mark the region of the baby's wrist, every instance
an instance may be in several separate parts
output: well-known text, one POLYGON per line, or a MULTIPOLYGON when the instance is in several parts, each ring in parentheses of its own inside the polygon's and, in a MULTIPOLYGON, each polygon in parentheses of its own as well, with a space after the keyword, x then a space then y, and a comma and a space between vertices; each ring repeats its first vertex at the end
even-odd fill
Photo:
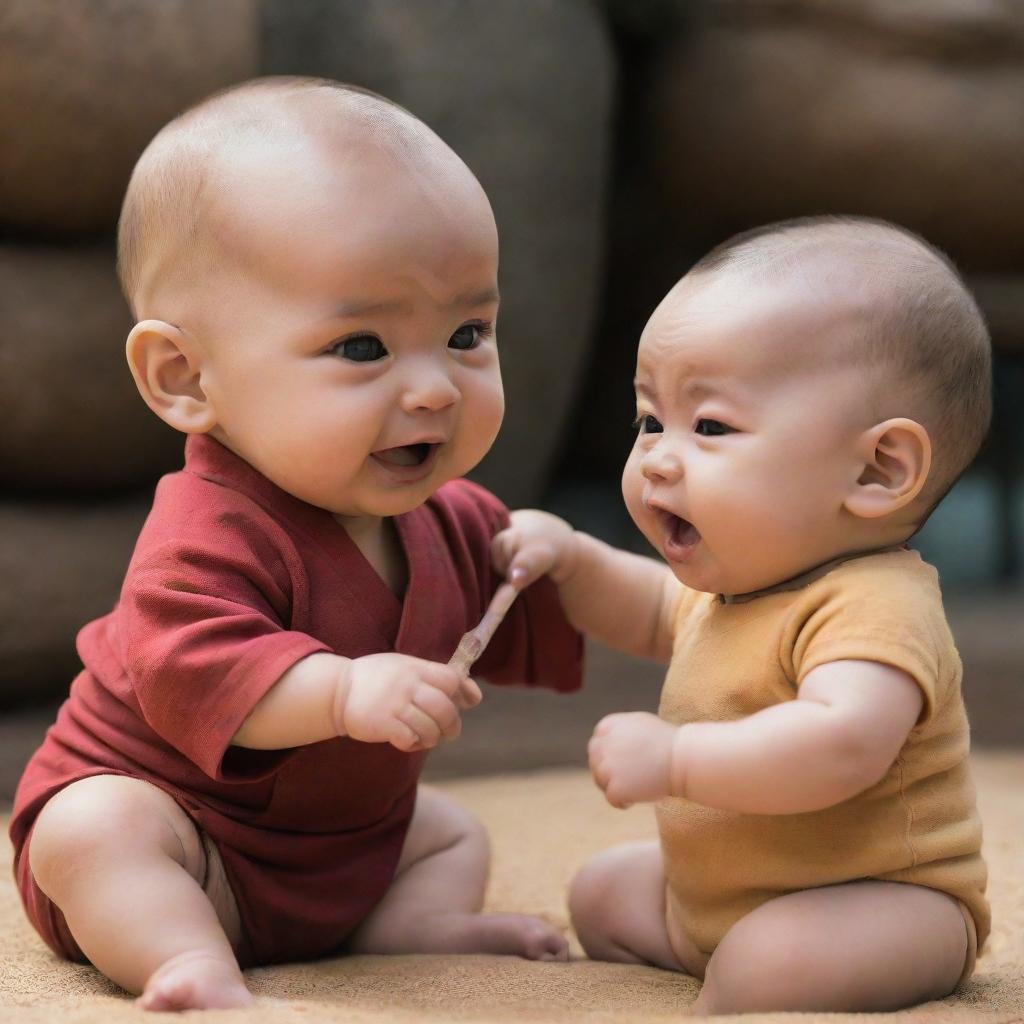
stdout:
POLYGON ((557 586, 561 586, 571 581, 578 570, 583 557, 582 548, 587 539, 587 535, 570 527, 568 537, 562 549, 561 555, 550 575, 557 586))
POLYGON ((332 724, 336 735, 340 737, 348 735, 348 729, 345 718, 351 688, 353 660, 345 658, 339 658, 338 675, 332 707, 332 724))
POLYGON ((669 795, 675 797, 686 798, 691 756, 693 751, 692 738, 694 730, 693 723, 677 727, 673 736, 670 750, 668 788, 669 795))

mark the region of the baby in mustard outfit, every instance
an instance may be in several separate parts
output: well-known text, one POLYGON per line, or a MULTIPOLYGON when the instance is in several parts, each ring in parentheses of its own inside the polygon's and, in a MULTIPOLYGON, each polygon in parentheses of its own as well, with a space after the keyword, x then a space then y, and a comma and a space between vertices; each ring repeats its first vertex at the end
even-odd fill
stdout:
POLYGON ((667 564, 613 549, 541 511, 521 510, 495 542, 495 559, 519 585, 549 572, 574 626, 619 649, 669 662, 659 714, 619 713, 599 722, 589 748, 592 774, 613 806, 655 801, 661 841, 615 847, 586 864, 573 880, 569 906, 582 944, 591 957, 683 970, 705 981, 693 1012, 892 1010, 948 995, 970 972, 990 925, 980 827, 968 765, 968 725, 960 690, 961 665, 944 616, 936 571, 905 545, 975 457, 991 417, 991 345, 977 306, 950 261, 920 238, 884 222, 845 218, 789 221, 736 236, 700 261, 663 300, 641 335, 636 374, 638 436, 622 480, 629 513, 667 564))

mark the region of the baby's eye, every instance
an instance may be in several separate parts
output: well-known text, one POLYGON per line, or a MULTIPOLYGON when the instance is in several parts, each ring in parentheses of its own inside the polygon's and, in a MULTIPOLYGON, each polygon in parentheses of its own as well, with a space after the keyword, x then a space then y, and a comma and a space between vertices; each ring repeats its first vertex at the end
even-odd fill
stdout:
POLYGON ((733 429, 720 421, 713 419, 702 418, 697 421, 695 428, 696 433, 703 436, 721 436, 733 432, 733 429))
POLYGON ((332 354, 337 354, 350 361, 357 362, 367 362, 376 361, 385 357, 388 353, 381 340, 372 335, 359 335, 345 339, 331 349, 332 354))
POLYGON ((639 415, 634 422, 633 427, 643 434, 659 433, 663 432, 663 426, 653 415, 639 415))
POLYGON ((492 324, 481 322, 464 324, 454 332, 448 342, 448 347, 457 350, 469 350, 477 347, 483 339, 491 333, 492 324))

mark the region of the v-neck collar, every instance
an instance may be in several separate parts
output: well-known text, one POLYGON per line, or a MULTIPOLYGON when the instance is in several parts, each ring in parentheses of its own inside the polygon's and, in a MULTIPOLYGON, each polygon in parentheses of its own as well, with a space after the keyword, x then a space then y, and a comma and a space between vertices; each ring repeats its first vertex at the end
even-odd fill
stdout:
POLYGON ((236 491, 251 499, 276 519, 286 521, 288 529, 296 531, 318 546, 329 559, 345 567, 343 582, 350 593, 355 609, 369 604, 390 609, 389 622, 398 622, 394 635, 376 617, 372 618, 387 645, 400 650, 412 627, 410 609, 422 576, 421 561, 430 555, 430 543, 423 544, 428 527, 424 519, 429 515, 423 505, 393 518, 399 545, 406 564, 407 578, 404 595, 400 597, 394 593, 352 538, 331 512, 298 499, 272 482, 246 461, 209 435, 190 434, 185 443, 185 471, 236 491), (377 595, 367 603, 367 594, 377 595))

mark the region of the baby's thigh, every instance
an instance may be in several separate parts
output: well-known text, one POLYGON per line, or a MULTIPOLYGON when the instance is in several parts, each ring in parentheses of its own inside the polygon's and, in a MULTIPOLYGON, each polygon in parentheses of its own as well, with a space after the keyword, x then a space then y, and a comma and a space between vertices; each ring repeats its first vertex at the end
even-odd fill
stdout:
POLYGON ((179 864, 207 894, 234 949, 238 950, 242 934, 238 907, 217 848, 169 794, 144 780, 118 775, 96 775, 72 783, 53 796, 41 810, 32 829, 28 851, 31 874, 37 887, 59 907, 75 886, 88 886, 91 880, 108 871, 129 874, 134 866, 143 866, 148 858, 167 858, 179 864))
POLYGON ((587 862, 575 875, 570 886, 569 904, 573 925, 584 949, 592 959, 620 962, 653 964, 669 970, 682 970, 700 979, 707 960, 680 928, 674 927, 666 915, 666 882, 660 844, 656 841, 626 843, 602 852, 587 862))
POLYGON ((798 891, 766 902, 737 922, 723 938, 711 959, 697 1010, 706 1013, 766 1012, 774 1010, 852 1012, 895 1010, 950 994, 962 974, 970 946, 964 917, 957 902, 946 894, 922 886, 871 880, 798 891))

